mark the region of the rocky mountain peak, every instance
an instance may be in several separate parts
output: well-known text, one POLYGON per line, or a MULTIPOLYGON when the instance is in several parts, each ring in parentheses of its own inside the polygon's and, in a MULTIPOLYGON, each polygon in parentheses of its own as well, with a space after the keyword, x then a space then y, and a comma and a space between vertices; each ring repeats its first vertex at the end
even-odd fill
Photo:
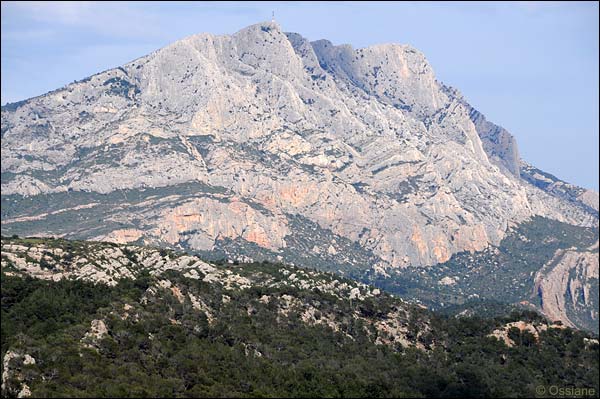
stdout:
POLYGON ((429 115, 435 113, 447 100, 443 94, 439 92, 433 71, 423 54, 410 46, 397 44, 383 44, 355 50, 349 45, 343 45, 335 46, 327 40, 311 42, 321 67, 346 80, 352 85, 356 86, 383 102, 398 108, 415 112, 421 116, 429 115))
POLYGON ((3 233, 46 234, 143 242, 200 251, 223 251, 277 259, 323 261, 345 268, 373 270, 442 263, 458 252, 480 250, 503 239, 508 227, 538 215, 580 225, 597 225, 597 212, 583 203, 581 193, 574 189, 564 195, 520 176, 520 160, 514 138, 503 129, 486 121, 464 98, 438 82, 424 55, 407 45, 386 44, 354 49, 348 45, 336 46, 325 40, 310 42, 296 33, 283 33, 279 25, 263 21, 231 35, 198 34, 183 39, 115 69, 105 71, 42 96, 2 108, 2 163, 3 233), (24 208, 17 206, 26 195, 41 205, 24 208), (107 223, 94 226, 85 221, 98 216, 107 223))

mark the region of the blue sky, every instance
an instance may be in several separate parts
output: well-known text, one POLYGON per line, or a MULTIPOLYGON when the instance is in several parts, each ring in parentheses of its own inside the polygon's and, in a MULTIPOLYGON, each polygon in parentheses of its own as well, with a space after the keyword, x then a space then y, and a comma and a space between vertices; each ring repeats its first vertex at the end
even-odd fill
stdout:
POLYGON ((459 89, 469 102, 494 122, 503 126, 516 136, 522 157, 531 163, 570 182, 598 190, 599 138, 599 43, 598 2, 429 3, 417 2, 392 3, 388 2, 245 2, 241 3, 207 2, 98 3, 92 2, 2 2, 1 6, 1 103, 13 102, 41 94, 100 71, 118 66, 185 36, 201 32, 220 34, 232 33, 248 25, 270 19, 272 10, 284 30, 297 32, 312 40, 327 38, 336 44, 347 43, 357 47, 389 42, 408 43, 424 52, 440 80, 459 89))

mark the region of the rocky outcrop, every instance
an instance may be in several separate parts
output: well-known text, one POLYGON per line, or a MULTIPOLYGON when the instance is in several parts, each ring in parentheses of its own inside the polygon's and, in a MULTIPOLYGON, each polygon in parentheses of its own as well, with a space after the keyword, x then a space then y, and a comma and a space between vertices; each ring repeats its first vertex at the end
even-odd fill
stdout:
POLYGON ((290 261, 301 256, 309 266, 316 257, 306 259, 306 245, 314 254, 328 254, 327 262, 342 270, 354 265, 384 273, 387 268, 431 265, 446 261, 455 253, 481 250, 502 240, 508 227, 538 214, 574 224, 597 225, 598 219, 588 196, 573 202, 519 177, 517 144, 508 132, 490 123, 454 91, 439 83, 424 55, 408 45, 378 45, 356 50, 347 45, 336 46, 325 40, 310 42, 297 34, 284 34, 276 23, 260 23, 228 36, 193 35, 117 68, 105 71, 50 93, 2 108, 2 234, 50 235, 152 244, 203 252, 237 250, 239 256, 276 257, 290 261))
POLYGON ((484 149, 490 160, 500 167, 516 177, 520 177, 520 157, 516 140, 510 133, 503 128, 488 121, 483 114, 478 111, 469 104, 467 102, 457 89, 442 85, 443 89, 450 97, 454 98, 464 106, 468 113, 470 118, 474 125, 481 140, 484 149))
MULTIPOLYGON (((97 284, 116 285, 121 279, 133 279, 146 272, 153 276, 160 276, 169 271, 179 272, 187 278, 221 286, 226 291, 247 289, 257 284, 270 288, 282 288, 289 287, 302 290, 317 290, 339 299, 352 299, 360 301, 380 295, 380 290, 369 288, 366 284, 343 282, 336 279, 324 280, 318 272, 299 269, 292 273, 284 267, 278 271, 285 277, 279 280, 272 278, 256 281, 224 267, 217 267, 194 256, 146 247, 94 242, 74 242, 63 240, 40 239, 34 244, 18 239, 2 238, 0 267, 7 276, 28 276, 44 280, 57 281, 64 279, 84 280, 97 284)), ((148 295, 155 295, 160 290, 166 290, 182 304, 186 299, 186 293, 167 279, 162 279, 148 289, 148 295)), ((92 342, 103 338, 108 333, 104 320, 93 320, 85 339, 92 342)), ((210 313, 210 308, 193 294, 188 295, 193 307, 210 313)))
POLYGON ((560 320, 564 325, 572 327, 582 325, 592 329, 597 328, 598 322, 598 286, 599 274, 598 251, 598 243, 585 250, 557 250, 553 259, 549 262, 535 275, 535 294, 539 296, 543 313, 551 320, 560 320))
POLYGON ((266 215, 241 201, 234 199, 230 202, 226 202, 206 198, 202 198, 186 202, 180 206, 173 209, 167 209, 160 216, 160 221, 157 227, 156 236, 163 241, 173 245, 179 243, 182 232, 192 232, 188 241, 193 248, 204 250, 211 250, 216 240, 241 238, 247 241, 269 249, 278 249, 286 246, 284 238, 288 233, 287 220, 283 215, 266 215))
POLYGON ((493 337, 503 342, 506 346, 511 347, 515 346, 515 342, 509 335, 510 329, 516 329, 521 333, 526 332, 532 335, 535 341, 539 341, 540 334, 550 328, 559 329, 563 329, 566 327, 561 324, 545 324, 522 321, 517 321, 508 323, 500 328, 496 329, 490 334, 487 336, 493 337))
POLYGON ((85 334, 81 341, 82 341, 84 347, 96 350, 98 350, 100 340, 107 336, 109 332, 104 321, 95 319, 91 321, 90 331, 86 332, 85 334))
POLYGON ((599 210, 600 198, 599 193, 592 190, 585 190, 584 192, 580 194, 577 198, 580 202, 598 212, 599 210))
POLYGON ((522 160, 521 161, 521 174, 522 178, 533 186, 542 190, 550 196, 554 200, 558 199, 563 204, 570 204, 583 210, 594 217, 596 224, 598 217, 598 210, 599 196, 597 192, 579 187, 561 180, 551 174, 540 170, 522 160))
POLYGON ((58 281, 65 278, 70 279, 78 279, 115 286, 121 278, 134 278, 142 269, 150 269, 151 274, 160 274, 168 270, 176 270, 185 273, 212 270, 210 266, 196 257, 183 255, 172 257, 156 249, 143 249, 133 246, 116 247, 105 243, 88 243, 65 251, 58 247, 48 247, 42 243, 28 246, 3 241, 1 254, 2 258, 1 265, 7 274, 26 275, 45 280, 58 281))
POLYGON ((10 396, 20 398, 30 397, 31 393, 30 389, 26 382, 27 378, 24 372, 24 368, 28 366, 35 365, 36 361, 33 357, 28 354, 17 351, 9 350, 4 354, 3 361, 2 384, 1 386, 2 396, 10 396))

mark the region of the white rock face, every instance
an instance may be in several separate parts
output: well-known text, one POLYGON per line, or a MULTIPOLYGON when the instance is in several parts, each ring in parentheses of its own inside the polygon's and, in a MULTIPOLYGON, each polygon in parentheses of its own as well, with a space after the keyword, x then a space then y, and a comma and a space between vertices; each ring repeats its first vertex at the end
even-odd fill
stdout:
POLYGON ((31 392, 29 387, 25 382, 25 376, 23 375, 21 365, 27 366, 36 364, 35 360, 31 355, 16 351, 9 350, 4 354, 3 361, 2 383, 1 386, 2 396, 9 396, 21 398, 31 397, 31 392), (12 385, 9 383, 12 379, 16 384, 12 385))
POLYGON ((509 331, 511 328, 515 328, 522 332, 527 332, 531 334, 534 338, 537 341, 541 332, 545 331, 549 328, 556 328, 561 329, 566 327, 562 326, 563 325, 550 324, 529 323, 524 321, 518 321, 514 322, 508 323, 501 328, 493 331, 489 336, 497 339, 504 342, 506 346, 512 347, 516 344, 509 336, 509 331))
MULTIPOLYGON (((58 281, 64 278, 79 279, 112 286, 116 285, 121 278, 135 278, 141 270, 147 270, 153 275, 160 275, 169 270, 180 271, 185 276, 200 278, 200 273, 208 275, 212 272, 216 278, 221 278, 214 267, 193 256, 182 255, 171 258, 168 254, 163 255, 159 250, 132 246, 117 248, 104 243, 90 243, 86 247, 66 252, 58 248, 51 248, 41 244, 29 247, 7 243, 3 241, 1 248, 2 261, 0 267, 12 269, 8 273, 24 274, 36 278, 47 280, 58 281), (44 259, 44 266, 41 265, 40 259, 44 259)), ((169 284, 168 280, 164 280, 164 284, 169 284)))
POLYGON ((598 193, 594 191, 590 190, 585 190, 578 198, 579 200, 593 209, 597 211, 599 210, 600 202, 600 198, 598 193))
MULTIPOLYGON (((193 35, 131 62, 47 94, 2 108, 2 195, 21 195, 36 198, 67 198, 78 206, 93 204, 92 197, 108 203, 78 210, 73 206, 55 209, 9 210, 1 222, 3 235, 27 229, 27 234, 56 234, 56 229, 72 236, 124 242, 164 243, 208 252, 236 239, 270 252, 303 251, 290 247, 293 214, 346 242, 355 243, 375 260, 365 265, 384 273, 385 268, 428 265, 446 261, 457 251, 478 251, 501 240, 508 226, 537 214, 576 224, 597 225, 598 217, 580 204, 593 202, 588 195, 573 203, 520 178, 518 151, 513 137, 506 131, 486 121, 456 91, 440 84, 423 54, 407 45, 380 45, 354 50, 349 45, 335 46, 324 40, 311 43, 297 34, 284 34, 276 23, 260 23, 229 36, 193 35), (183 192, 178 186, 195 183, 203 190, 183 192), (103 223, 92 227, 87 220, 95 218, 103 223), (155 194, 133 201, 151 189, 155 194)), ((340 264, 364 263, 348 258, 346 251, 326 241, 309 246, 315 254, 325 254, 340 264)))
POLYGON ((93 349, 97 349, 98 342, 106 336, 109 332, 107 327, 103 320, 92 320, 90 330, 86 333, 82 339, 84 346, 93 349))
MULTIPOLYGON (((86 242, 84 246, 66 250, 41 243, 29 246, 14 244, 3 238, 1 248, 1 268, 8 275, 25 275, 35 278, 56 281, 66 278, 87 281, 97 284, 116 285, 119 280, 135 278, 145 271, 154 276, 159 276, 168 271, 180 272, 184 277, 219 285, 229 291, 248 289, 254 285, 263 285, 269 288, 279 288, 290 287, 303 290, 316 290, 334 296, 339 299, 355 299, 359 301, 382 294, 377 288, 371 292, 366 284, 355 282, 351 284, 335 280, 325 282, 319 273, 299 269, 291 275, 285 268, 278 271, 284 275, 289 274, 287 278, 276 281, 272 279, 255 281, 231 269, 208 264, 194 256, 162 252, 153 248, 130 246, 114 246, 109 243, 100 243, 86 242), (44 268, 40 266, 40 259, 50 253, 55 256, 46 260, 44 268)), ((155 294, 157 290, 167 290, 182 304, 186 299, 185 293, 168 279, 159 279, 155 287, 148 288, 155 294)), ((106 335, 108 330, 103 320, 93 320, 85 339, 93 343, 106 335)), ((204 311, 209 319, 213 317, 210 308, 200 298, 189 296, 192 306, 204 311)), ((223 294, 223 303, 229 302, 231 298, 223 294)), ((124 311, 130 310, 132 305, 124 304, 124 311)), ((60 242, 54 245, 60 246, 60 242)))
POLYGON ((599 271, 598 242, 585 250, 557 250, 554 257, 535 275, 535 294, 539 295, 542 301, 541 310, 551 320, 560 320, 565 326, 574 327, 581 325, 597 325, 599 319, 598 310, 598 287, 599 271))
POLYGON ((456 284, 456 281, 451 277, 445 276, 447 277, 442 278, 438 283, 441 285, 452 285, 456 284))

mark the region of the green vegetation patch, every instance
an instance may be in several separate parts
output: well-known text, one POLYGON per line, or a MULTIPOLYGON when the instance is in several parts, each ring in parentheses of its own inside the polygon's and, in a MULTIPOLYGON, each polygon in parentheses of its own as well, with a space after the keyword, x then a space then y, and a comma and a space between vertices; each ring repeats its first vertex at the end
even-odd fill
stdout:
MULTIPOLYGON (((141 271, 135 280, 123 279, 114 287, 77 280, 46 281, 2 274, 1 321, 2 355, 9 350, 35 358, 35 364, 21 365, 19 379, 11 374, 5 396, 16 395, 20 383, 27 383, 35 397, 533 397, 537 386, 556 385, 598 389, 598 344, 585 343, 588 333, 566 329, 549 329, 537 339, 524 332, 510 330, 509 335, 517 344, 512 348, 488 336, 493 330, 515 320, 543 323, 543 319, 538 313, 518 311, 489 318, 474 316, 458 317, 430 312, 386 294, 361 301, 341 299, 330 293, 284 284, 293 272, 326 283, 336 279, 342 283, 353 284, 332 274, 266 262, 228 264, 221 262, 213 265, 247 278, 253 283, 247 289, 225 289, 224 285, 184 277, 181 273, 172 270, 155 277, 141 271), (374 344, 379 332, 364 320, 383 321, 399 309, 398 321, 405 325, 407 339, 426 348, 374 344), (317 309, 316 318, 335 316, 336 330, 324 324, 308 324, 300 313, 307 305, 317 309), (93 320, 101 320, 108 330, 104 336, 93 339, 88 335, 93 320), (301 304, 301 309, 287 306, 288 294, 301 304), (171 287, 160 288, 159 281, 169 280, 171 287), (206 308, 198 310, 191 296, 206 308)), ((23 245, 44 245, 77 253, 90 252, 115 244, 32 238, 2 238, 12 243, 23 245)), ((162 256, 178 256, 165 250, 162 256)), ((136 249, 128 249, 133 259, 136 249)))

